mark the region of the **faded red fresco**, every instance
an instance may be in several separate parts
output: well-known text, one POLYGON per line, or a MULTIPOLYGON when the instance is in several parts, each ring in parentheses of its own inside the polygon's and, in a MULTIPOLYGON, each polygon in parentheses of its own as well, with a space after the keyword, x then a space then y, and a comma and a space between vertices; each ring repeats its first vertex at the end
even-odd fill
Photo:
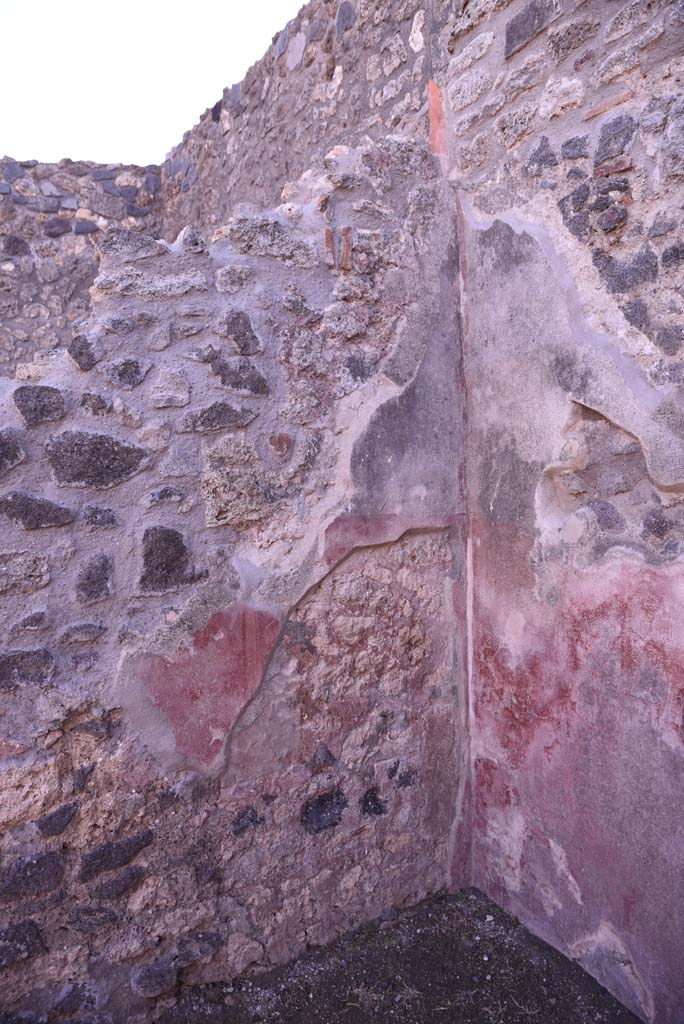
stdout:
POLYGON ((166 715, 175 734, 177 750, 201 765, 210 766, 222 752, 225 739, 243 708, 257 690, 280 631, 280 620, 270 612, 243 604, 213 614, 205 627, 193 635, 192 648, 182 647, 172 656, 145 655, 138 662, 139 676, 155 703, 166 715))
POLYGON ((618 554, 586 570, 556 569, 554 605, 536 598, 530 558, 534 537, 512 526, 473 524, 475 596, 473 652, 473 749, 475 800, 474 881, 516 913, 537 932, 576 957, 644 1019, 672 1022, 684 1019, 684 949, 674 908, 684 903, 684 829, 680 812, 684 781, 684 571, 681 566, 652 567, 634 557, 618 554))

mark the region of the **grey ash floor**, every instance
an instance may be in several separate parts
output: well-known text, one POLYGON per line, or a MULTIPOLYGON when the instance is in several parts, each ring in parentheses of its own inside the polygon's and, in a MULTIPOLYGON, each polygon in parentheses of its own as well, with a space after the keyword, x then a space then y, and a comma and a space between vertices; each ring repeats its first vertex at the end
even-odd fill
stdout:
POLYGON ((637 1020, 580 968, 529 934, 519 923, 473 889, 458 895, 437 897, 342 938, 326 948, 314 950, 286 966, 268 973, 241 979, 233 985, 212 985, 183 991, 175 1007, 161 1016, 162 1024, 368 1024, 637 1024, 637 1020))

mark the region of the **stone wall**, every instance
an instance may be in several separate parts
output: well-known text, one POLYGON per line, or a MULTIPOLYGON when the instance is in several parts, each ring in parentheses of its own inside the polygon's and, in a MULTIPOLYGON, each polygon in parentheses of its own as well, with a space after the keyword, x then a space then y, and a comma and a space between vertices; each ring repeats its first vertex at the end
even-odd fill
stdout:
POLYGON ((424 135, 426 90, 435 62, 442 60, 438 29, 447 21, 449 4, 434 0, 427 6, 416 0, 364 0, 360 3, 314 0, 275 38, 265 57, 249 71, 243 82, 226 89, 221 99, 207 111, 163 164, 164 232, 170 238, 187 223, 195 223, 207 231, 221 224, 235 202, 276 202, 284 181, 299 174, 336 144, 405 130, 424 135))
POLYGON ((68 349, 35 362, 2 388, 3 649, 1 655, 3 807, 0 951, 4 1002, 41 1020, 96 1013, 101 1020, 142 1021, 172 1003, 179 981, 222 980, 249 966, 276 963, 365 919, 445 886, 467 777, 463 637, 453 601, 463 588, 461 475, 454 471, 463 454, 457 307, 455 217, 444 218, 446 186, 423 148, 396 140, 357 150, 336 149, 321 170, 288 187, 288 202, 274 211, 235 215, 210 249, 192 228, 174 246, 118 229, 106 235, 90 321, 68 349))
POLYGON ((677 1024, 682 1018, 684 842, 677 810, 684 780, 682 619, 684 248, 684 7, 664 0, 473 0, 459 4, 346 0, 306 6, 241 85, 228 91, 164 164, 159 229, 180 236, 174 245, 118 230, 104 236, 92 314, 63 352, 37 360, 3 385, 0 461, 5 638, 0 666, 4 822, 1 951, 9 1002, 41 1021, 95 1013, 107 1021, 162 1019, 180 983, 226 977, 250 965, 267 965, 445 883, 478 885, 595 975, 644 1020, 677 1024))
POLYGON ((433 139, 455 191, 459 209, 465 377, 469 388, 467 466, 473 781, 473 880, 540 934, 583 964, 643 1019, 674 1024, 684 1014, 681 933, 684 890, 684 835, 676 808, 684 777, 684 685, 681 641, 684 467, 682 454, 684 126, 684 7, 676 3, 539 3, 502 5, 456 46, 451 62, 433 90, 433 139))
POLYGON ((0 375, 11 375, 18 363, 31 360, 35 353, 70 344, 77 322, 87 316, 90 306, 89 291, 97 272, 98 260, 97 241, 103 231, 116 224, 154 234, 161 232, 159 168, 96 164, 66 160, 56 164, 42 164, 35 161, 19 162, 5 157, 0 160, 0 375))

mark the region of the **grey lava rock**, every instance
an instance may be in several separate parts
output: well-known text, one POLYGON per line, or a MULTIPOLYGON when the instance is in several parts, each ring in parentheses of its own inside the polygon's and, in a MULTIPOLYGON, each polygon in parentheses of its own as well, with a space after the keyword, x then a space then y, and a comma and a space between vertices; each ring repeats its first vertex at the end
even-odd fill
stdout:
POLYGON ((50 682, 54 674, 55 668, 55 661, 50 651, 45 648, 24 650, 12 650, 0 653, 0 691, 10 692, 16 689, 19 685, 28 684, 35 684, 42 685, 50 682))
POLYGON ((148 592, 163 592, 190 581, 189 572, 189 553, 180 531, 160 526, 146 529, 143 538, 143 569, 140 581, 141 590, 148 592))
POLYGON ((17 388, 13 394, 13 400, 27 427, 32 428, 45 423, 58 421, 64 417, 66 409, 63 395, 57 388, 39 385, 24 385, 17 388))
POLYGON ((65 526, 73 522, 76 514, 70 509, 56 504, 46 499, 34 497, 22 492, 12 492, 0 499, 0 514, 19 524, 28 530, 65 526))
POLYGON ((104 434, 92 434, 80 431, 66 431, 61 434, 50 438, 46 445, 48 460, 57 481, 61 484, 76 486, 88 486, 101 489, 112 487, 132 477, 147 463, 147 451, 104 434))
POLYGON ((303 805, 300 817, 300 821, 303 827, 309 834, 314 835, 337 826, 341 821, 344 811, 348 804, 346 797, 341 789, 337 788, 308 799, 303 805))
POLYGON ((0 478, 6 476, 9 472, 23 461, 25 457, 24 452, 20 444, 16 432, 10 429, 0 430, 0 478))

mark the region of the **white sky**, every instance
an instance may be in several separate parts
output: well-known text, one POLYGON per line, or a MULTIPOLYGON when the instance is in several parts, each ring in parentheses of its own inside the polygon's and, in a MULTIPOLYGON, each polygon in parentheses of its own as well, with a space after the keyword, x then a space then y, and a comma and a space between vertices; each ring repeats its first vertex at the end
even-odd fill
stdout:
POLYGON ((0 0, 0 155, 54 162, 64 157, 102 162, 159 163, 206 109, 218 101, 225 86, 241 81, 248 68, 265 53, 273 37, 298 11, 305 0, 112 0, 106 4, 99 0, 0 0))

